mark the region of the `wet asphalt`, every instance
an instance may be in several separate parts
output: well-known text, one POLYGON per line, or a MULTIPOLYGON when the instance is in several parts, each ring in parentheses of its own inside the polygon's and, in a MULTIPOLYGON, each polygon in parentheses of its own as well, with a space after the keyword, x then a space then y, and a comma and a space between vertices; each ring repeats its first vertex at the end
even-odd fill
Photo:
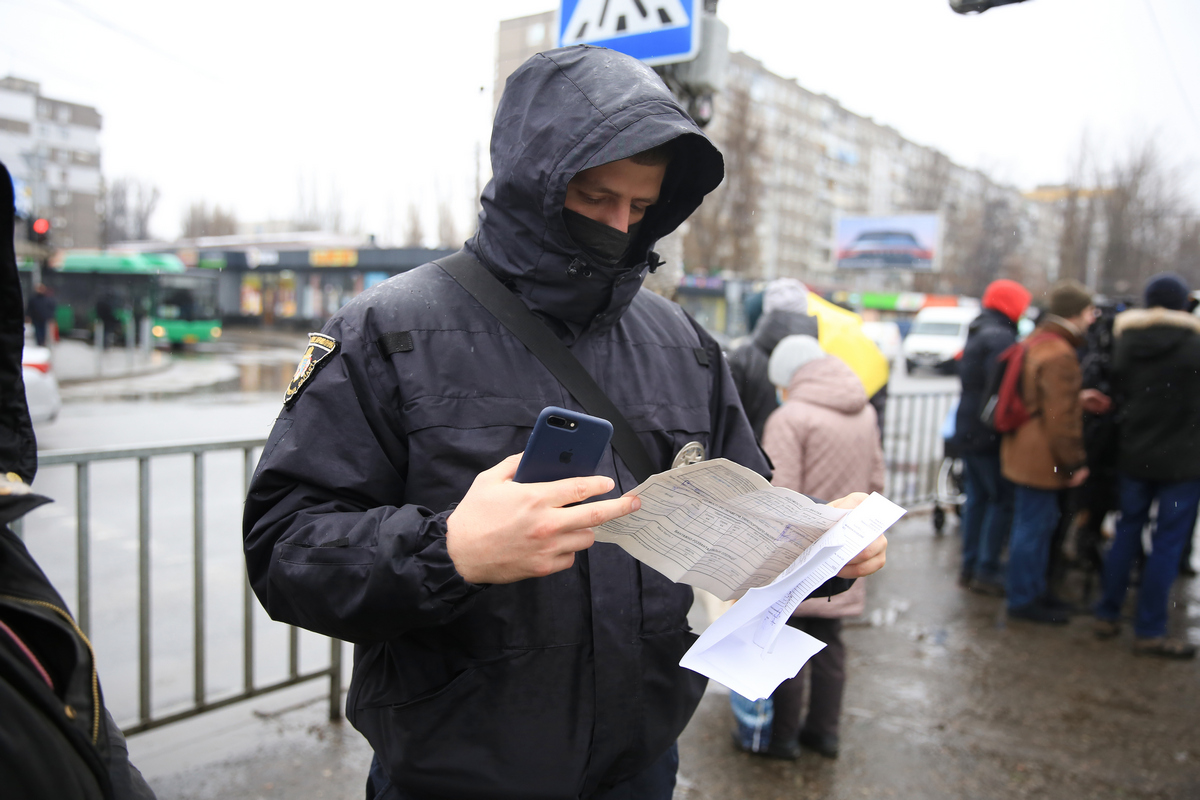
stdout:
MULTIPOLYGON (((1002 600, 968 593, 955 585, 959 549, 953 521, 942 538, 934 535, 929 516, 915 513, 892 528, 887 568, 868 580, 868 613, 846 626, 847 678, 839 759, 830 760, 808 751, 791 763, 740 753, 731 742, 732 721, 726 690, 713 684, 680 740, 681 766, 675 800, 849 800, 853 798, 1041 798, 1052 800, 1200 798, 1200 661, 1174 662, 1132 655, 1129 624, 1115 641, 1095 640, 1088 615, 1082 613, 1064 627, 1005 621, 1002 600)), ((131 739, 131 753, 162 800, 208 800, 212 798, 290 798, 294 800, 361 799, 370 750, 349 724, 328 723, 319 687, 313 684, 131 739)), ((1200 580, 1181 579, 1173 589, 1172 632, 1200 643, 1200 580)), ((1081 574, 1070 573, 1067 586, 1068 599, 1080 600, 1081 574)))

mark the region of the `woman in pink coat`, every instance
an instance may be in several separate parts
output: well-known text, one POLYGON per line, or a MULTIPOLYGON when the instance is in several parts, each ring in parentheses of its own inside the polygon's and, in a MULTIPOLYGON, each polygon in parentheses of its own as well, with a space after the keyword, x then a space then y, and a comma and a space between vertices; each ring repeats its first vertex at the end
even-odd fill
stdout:
MULTIPOLYGON (((767 420, 761 444, 775 465, 773 483, 825 501, 859 491, 883 491, 884 463, 875 409, 869 404, 863 385, 851 369, 836 357, 826 355, 812 336, 790 336, 781 340, 769 357, 769 380, 783 391, 783 403, 767 420)), ((845 650, 841 638, 841 618, 860 615, 865 607, 865 586, 861 578, 847 591, 834 597, 805 600, 788 623, 828 645, 808 662, 800 674, 780 685, 772 696, 775 709, 769 754, 789 759, 797 757, 800 744, 832 759, 838 755, 840 711, 845 677, 845 650), (802 695, 806 673, 811 675, 808 710, 801 726, 802 695)))

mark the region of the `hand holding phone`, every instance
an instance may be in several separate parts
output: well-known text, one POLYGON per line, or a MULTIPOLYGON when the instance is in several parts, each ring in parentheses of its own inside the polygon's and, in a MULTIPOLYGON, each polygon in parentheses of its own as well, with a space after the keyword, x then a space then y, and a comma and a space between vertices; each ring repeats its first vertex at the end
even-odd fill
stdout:
POLYGON ((539 415, 517 469, 514 480, 521 483, 534 483, 593 475, 612 437, 612 425, 606 420, 579 412, 551 406, 544 409, 539 415))

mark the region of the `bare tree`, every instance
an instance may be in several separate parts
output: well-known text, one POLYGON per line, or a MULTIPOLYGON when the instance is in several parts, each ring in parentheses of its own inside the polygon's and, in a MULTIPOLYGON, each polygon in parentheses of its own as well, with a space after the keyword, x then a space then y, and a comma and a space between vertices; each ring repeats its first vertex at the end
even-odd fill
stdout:
POLYGON ((327 201, 322 202, 314 180, 307 186, 303 178, 298 178, 297 205, 291 216, 291 227, 296 231, 322 231, 338 233, 342 232, 344 222, 340 194, 336 186, 331 186, 327 201))
POLYGON ((903 185, 907 196, 906 210, 915 211, 935 211, 941 208, 945 200, 950 181, 952 163, 948 156, 936 150, 921 148, 920 155, 905 173, 903 185))
POLYGON ((952 290, 978 298, 992 280, 1005 276, 1028 284, 1033 276, 1027 275, 1021 254, 1024 243, 1018 197, 1013 192, 995 184, 984 176, 977 174, 977 180, 946 204, 944 218, 946 230, 943 240, 943 275, 952 290))
POLYGON ((404 237, 404 245, 407 247, 423 247, 424 235, 419 210, 416 205, 410 203, 408 209, 408 217, 404 237))
POLYGON ((456 248, 461 245, 456 223, 448 203, 442 200, 438 207, 438 243, 441 248, 448 249, 456 248))
POLYGON ((1179 221, 1188 215, 1174 172, 1166 166, 1155 141, 1148 140, 1135 146, 1123 157, 1116 159, 1104 177, 1103 218, 1106 236, 1102 259, 1103 271, 1101 286, 1104 290, 1121 295, 1135 293, 1148 277, 1165 269, 1172 263, 1179 240, 1179 221))
POLYGON ((1091 257, 1097 210, 1096 193, 1087 187, 1093 155, 1085 137, 1081 143, 1064 190, 1064 198, 1059 202, 1061 217, 1061 230, 1059 240, 1059 278, 1074 278, 1083 283, 1089 282, 1088 265, 1091 257))
POLYGON ((1173 264, 1168 268, 1186 279, 1190 287, 1194 289, 1200 288, 1200 218, 1193 215, 1181 219, 1176 250, 1173 264))
POLYGON ((712 274, 725 270, 752 275, 760 271, 760 253, 756 218, 763 190, 760 172, 763 142, 762 128, 755 115, 749 88, 743 85, 730 85, 726 91, 727 106, 721 112, 722 122, 719 131, 713 133, 725 158, 726 178, 722 185, 707 197, 690 220, 684 242, 684 257, 689 269, 700 269, 712 274))
POLYGON ((219 205, 215 205, 210 209, 205 201, 198 201, 190 205, 182 220, 182 237, 187 238, 194 238, 202 236, 211 236, 232 235, 237 233, 238 224, 236 216, 232 209, 226 210, 219 205))
POLYGON ((103 205, 103 241, 106 246, 119 241, 138 241, 150 239, 149 222, 156 208, 160 195, 157 187, 132 178, 115 179, 105 193, 103 205))

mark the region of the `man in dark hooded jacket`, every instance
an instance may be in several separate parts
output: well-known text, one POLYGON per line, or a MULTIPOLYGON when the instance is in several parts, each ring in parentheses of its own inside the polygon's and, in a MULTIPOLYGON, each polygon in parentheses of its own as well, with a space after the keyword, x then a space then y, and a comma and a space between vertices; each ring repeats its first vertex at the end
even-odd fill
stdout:
MULTIPOLYGON (((610 449, 591 478, 535 484, 514 483, 515 467, 539 411, 548 404, 581 409, 548 369, 437 264, 428 264, 369 289, 342 309, 311 342, 252 480, 245 511, 245 549, 251 585, 271 616, 357 644, 347 715, 374 747, 368 798, 670 798, 677 765, 676 739, 697 705, 706 680, 677 664, 694 639, 685 619, 694 595, 610 544, 593 542, 592 527, 633 510, 634 474, 610 449)), ((478 231, 465 250, 505 285, 565 343, 631 424, 657 471, 668 469, 686 444, 768 473, 723 361, 706 358, 711 340, 670 302, 640 288, 657 240, 677 227, 723 177, 721 157, 652 71, 633 58, 582 45, 536 55, 511 76, 497 112, 491 148, 493 178, 484 192, 478 231)), ((846 579, 880 567, 886 542, 876 542, 842 571, 846 579)))
POLYGON ((1000 279, 988 285, 981 300, 982 312, 971 324, 959 367, 962 390, 956 417, 954 443, 964 462, 967 496, 962 523, 963 543, 959 585, 985 594, 1004 595, 1000 558, 1011 526, 1013 510, 1013 486, 1000 474, 1000 434, 983 423, 980 415, 990 374, 996 369, 997 357, 1018 340, 1017 322, 1029 306, 1031 293, 1012 280, 1000 279))
POLYGON ((138 770, 129 761, 125 738, 105 708, 91 644, 74 621, 63 600, 9 524, 50 500, 32 492, 30 486, 37 469, 36 441, 27 406, 21 368, 24 334, 21 293, 13 244, 14 198, 9 171, 0 163, 0 797, 10 800, 153 800, 154 795, 138 770))

